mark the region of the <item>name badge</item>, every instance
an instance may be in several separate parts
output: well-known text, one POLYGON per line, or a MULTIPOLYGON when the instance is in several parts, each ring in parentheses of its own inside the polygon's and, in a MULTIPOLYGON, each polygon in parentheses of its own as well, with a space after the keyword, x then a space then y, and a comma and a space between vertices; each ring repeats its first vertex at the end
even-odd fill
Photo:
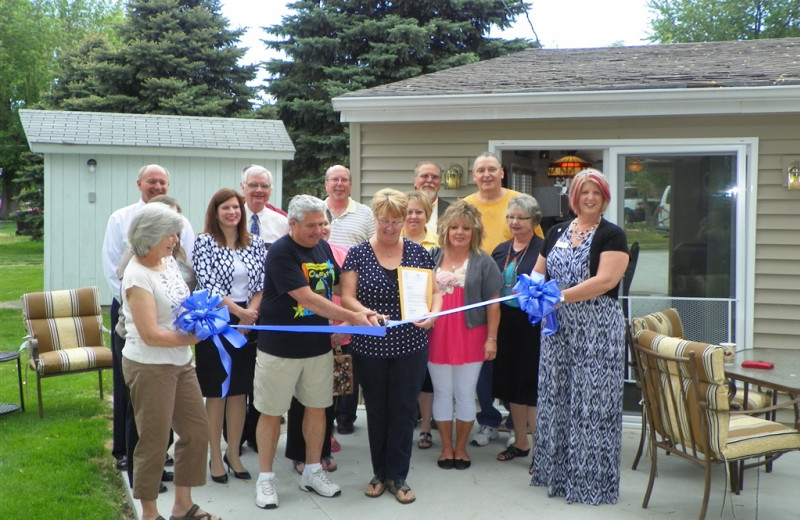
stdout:
POLYGON ((569 247, 567 243, 565 242, 557 242, 555 245, 555 247, 560 248, 567 248, 569 247))

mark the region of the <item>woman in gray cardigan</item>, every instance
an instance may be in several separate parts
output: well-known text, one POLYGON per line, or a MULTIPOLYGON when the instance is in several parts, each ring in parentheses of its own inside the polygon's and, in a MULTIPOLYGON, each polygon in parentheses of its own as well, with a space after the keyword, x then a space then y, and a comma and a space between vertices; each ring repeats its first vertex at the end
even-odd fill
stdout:
MULTIPOLYGON (((442 450, 437 464, 443 469, 466 469, 472 464, 465 448, 476 416, 475 391, 483 360, 493 360, 497 350, 497 333, 500 314, 499 303, 444 316, 438 319, 429 339, 430 355, 428 364, 434 388, 433 414, 442 440, 442 450), (456 439, 453 445, 453 422, 454 410, 456 421, 456 439)), ((438 221, 438 231, 441 248, 432 251, 436 267, 436 281, 443 297, 443 310, 497 298, 503 283, 502 275, 493 259, 479 248, 484 236, 480 213, 472 204, 461 200, 452 204, 438 221)))

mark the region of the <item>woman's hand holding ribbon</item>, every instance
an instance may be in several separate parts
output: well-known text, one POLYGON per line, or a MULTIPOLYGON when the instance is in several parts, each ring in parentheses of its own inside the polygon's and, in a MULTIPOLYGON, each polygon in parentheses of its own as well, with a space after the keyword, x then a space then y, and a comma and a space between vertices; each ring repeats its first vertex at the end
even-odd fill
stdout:
POLYGON ((534 271, 531 275, 521 274, 512 290, 517 293, 517 300, 521 309, 528 314, 530 323, 534 325, 542 321, 542 330, 545 335, 552 335, 557 331, 558 325, 554 307, 559 304, 561 296, 557 281, 552 279, 546 282, 544 275, 534 271))

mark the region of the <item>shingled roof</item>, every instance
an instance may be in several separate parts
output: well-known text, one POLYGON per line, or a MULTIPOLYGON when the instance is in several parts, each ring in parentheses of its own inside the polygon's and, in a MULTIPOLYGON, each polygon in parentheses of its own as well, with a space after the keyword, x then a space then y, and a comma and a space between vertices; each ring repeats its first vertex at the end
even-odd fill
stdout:
POLYGON ((342 95, 341 99, 349 98, 527 93, 546 92, 580 92, 593 91, 738 87, 759 87, 789 85, 800 85, 800 38, 739 41, 579 49, 532 49, 485 61, 449 69, 389 84, 342 95))
POLYGON ((30 145, 58 145, 130 147, 211 150, 229 151, 282 152, 291 157, 295 149, 282 121, 274 120, 182 116, 36 110, 22 109, 19 114, 30 145))

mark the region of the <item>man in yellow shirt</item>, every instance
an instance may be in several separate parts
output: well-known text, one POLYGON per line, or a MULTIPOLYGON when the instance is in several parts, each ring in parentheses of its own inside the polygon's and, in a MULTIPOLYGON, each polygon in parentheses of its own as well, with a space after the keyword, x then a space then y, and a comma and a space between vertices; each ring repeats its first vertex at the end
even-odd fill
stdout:
MULTIPOLYGON (((491 255, 497 245, 512 238, 506 222, 506 214, 508 203, 513 197, 521 193, 501 186, 504 175, 504 171, 497 156, 490 152, 484 152, 475 159, 472 172, 472 177, 478 188, 477 192, 468 196, 464 199, 477 207, 481 214, 481 218, 486 235, 481 246, 482 250, 491 255)), ((540 237, 544 237, 541 226, 537 226, 533 232, 540 237)))
MULTIPOLYGON (((507 206, 510 200, 521 193, 516 191, 502 187, 504 171, 497 156, 490 152, 484 152, 476 158, 473 165, 472 176, 478 188, 477 192, 468 196, 464 199, 477 207, 480 212, 485 234, 481 249, 490 255, 498 244, 513 238, 506 221, 507 206)), ((482 366, 476 390, 480 406, 480 410, 476 417, 479 427, 478 431, 473 434, 471 443, 476 446, 484 446, 498 437, 498 428, 502 420, 502 414, 493 406, 492 385, 493 362, 485 361, 482 366)), ((533 233, 543 238, 543 231, 538 224, 533 233)), ((510 414, 506 423, 510 432, 514 432, 510 414)), ((509 437, 508 445, 514 442, 513 437, 509 437)))

